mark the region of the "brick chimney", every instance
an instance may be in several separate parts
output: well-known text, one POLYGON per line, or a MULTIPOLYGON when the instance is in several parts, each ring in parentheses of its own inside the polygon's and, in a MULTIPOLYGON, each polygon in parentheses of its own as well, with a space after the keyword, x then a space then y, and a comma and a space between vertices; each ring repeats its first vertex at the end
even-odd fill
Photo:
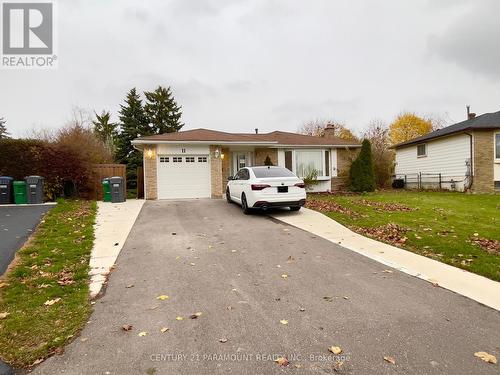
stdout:
POLYGON ((325 138, 335 138, 336 129, 334 124, 328 123, 325 127, 323 132, 325 138))

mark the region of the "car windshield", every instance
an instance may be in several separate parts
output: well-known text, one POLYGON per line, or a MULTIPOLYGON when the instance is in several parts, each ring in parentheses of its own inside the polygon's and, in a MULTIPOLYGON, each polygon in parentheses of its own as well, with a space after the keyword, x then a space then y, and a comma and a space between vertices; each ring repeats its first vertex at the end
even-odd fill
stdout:
POLYGON ((252 169, 254 173, 257 178, 266 178, 287 177, 296 177, 292 172, 285 168, 274 168, 270 167, 272 168, 254 168, 252 169))

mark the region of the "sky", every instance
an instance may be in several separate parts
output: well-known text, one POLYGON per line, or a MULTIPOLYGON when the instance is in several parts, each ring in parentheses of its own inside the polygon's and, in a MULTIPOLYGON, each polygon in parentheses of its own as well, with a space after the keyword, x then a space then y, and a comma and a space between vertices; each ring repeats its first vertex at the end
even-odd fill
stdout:
POLYGON ((159 85, 170 86, 179 105, 183 107, 184 130, 200 127, 231 132, 252 132, 256 127, 262 132, 279 130, 296 132, 302 124, 315 119, 329 119, 343 123, 358 133, 374 118, 390 123, 402 110, 439 118, 450 124, 464 120, 467 104, 478 114, 500 111, 500 1, 494 0, 301 0, 105 0, 58 0, 56 16, 58 68, 53 70, 0 70, 0 117, 7 119, 7 127, 13 136, 23 137, 33 129, 62 127, 69 119, 74 106, 94 111, 110 110, 114 119, 127 92, 134 86, 141 92, 152 90, 159 85))

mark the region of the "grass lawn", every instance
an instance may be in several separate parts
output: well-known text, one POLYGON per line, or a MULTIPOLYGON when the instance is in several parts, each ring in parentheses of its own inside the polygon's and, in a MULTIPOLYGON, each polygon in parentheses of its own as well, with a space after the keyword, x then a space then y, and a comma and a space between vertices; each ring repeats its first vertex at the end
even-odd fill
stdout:
POLYGON ((500 243, 495 241, 500 241, 500 195, 473 195, 450 192, 433 192, 385 191, 358 195, 332 195, 308 194, 308 207, 319 210, 344 225, 360 233, 446 263, 484 276, 500 282, 500 243))
POLYGON ((93 242, 93 226, 96 210, 96 202, 60 200, 57 206, 50 211, 38 227, 33 237, 24 248, 19 251, 12 270, 0 282, 0 355, 3 360, 17 367, 27 367, 59 350, 76 335, 86 322, 91 311, 88 287, 89 258, 93 242))

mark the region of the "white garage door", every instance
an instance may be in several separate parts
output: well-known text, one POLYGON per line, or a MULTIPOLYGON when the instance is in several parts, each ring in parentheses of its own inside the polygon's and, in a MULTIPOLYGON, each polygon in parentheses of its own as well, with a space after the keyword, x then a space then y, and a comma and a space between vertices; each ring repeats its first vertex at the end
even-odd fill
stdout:
POLYGON ((165 199, 188 198, 206 198, 210 197, 210 178, 209 155, 158 155, 158 199, 165 199))

